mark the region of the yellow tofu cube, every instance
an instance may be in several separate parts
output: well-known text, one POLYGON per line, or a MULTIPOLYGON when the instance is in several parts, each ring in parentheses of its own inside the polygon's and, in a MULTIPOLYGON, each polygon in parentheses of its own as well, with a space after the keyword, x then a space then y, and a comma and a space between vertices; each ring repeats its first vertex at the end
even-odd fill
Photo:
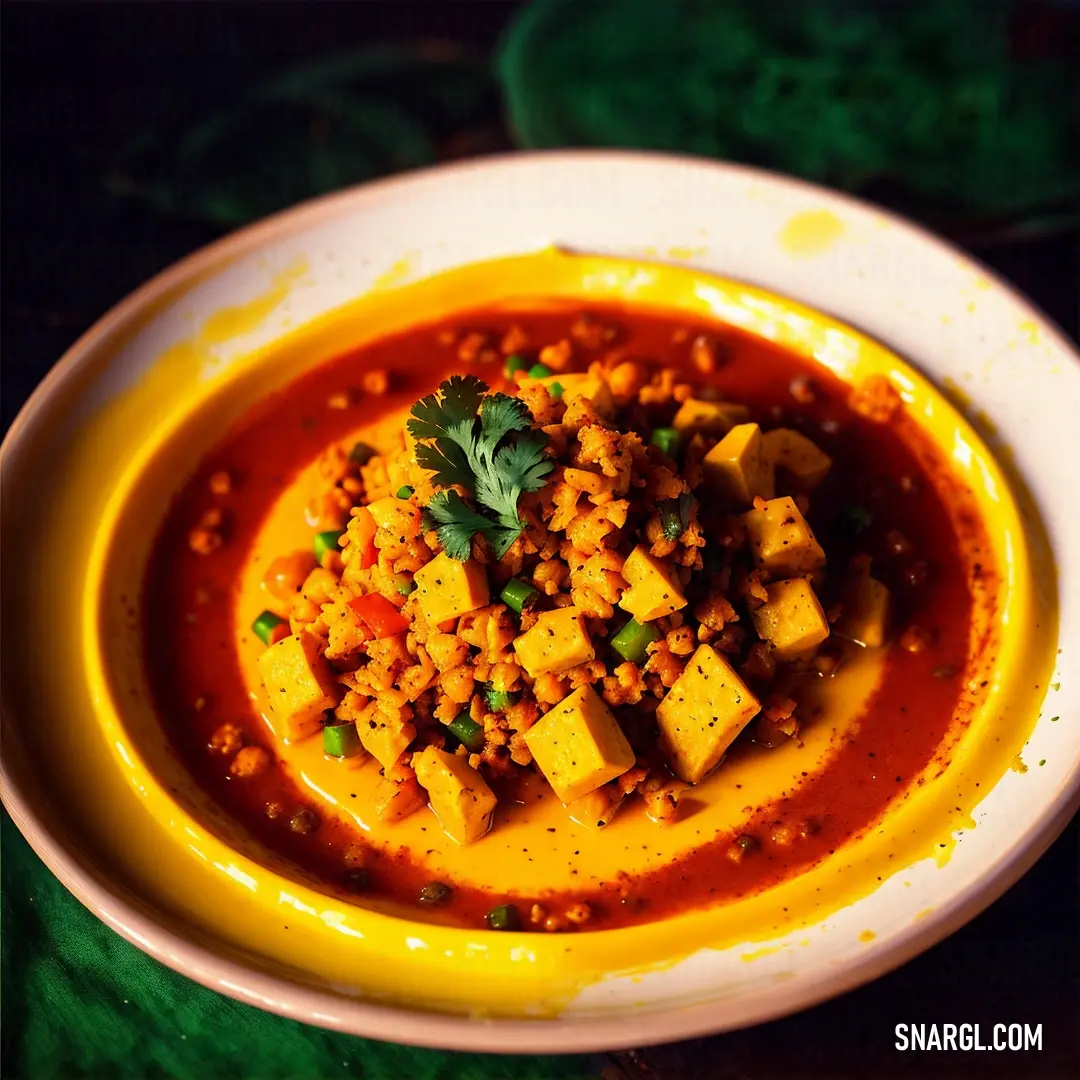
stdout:
POLYGON ((472 559, 463 562, 451 558, 445 553, 441 553, 413 574, 418 602, 427 621, 433 625, 438 625, 484 606, 489 603, 489 589, 486 570, 472 559))
POLYGON ((274 717, 283 723, 285 736, 293 741, 318 732, 323 711, 336 707, 341 690, 327 661, 321 653, 321 639, 303 630, 298 634, 282 639, 264 651, 258 658, 258 666, 274 717))
POLYGON ((746 513, 743 518, 751 551, 758 565, 772 573, 794 575, 813 571, 826 562, 825 554, 805 519, 791 498, 785 497, 767 501, 763 509, 754 509, 746 513))
POLYGON ((774 494, 774 468, 762 453, 762 437, 758 424, 735 425, 708 453, 703 460, 702 467, 706 482, 723 496, 741 504, 750 504, 756 496, 771 500, 774 494))
POLYGON ((831 467, 832 459, 815 445, 809 438, 794 430, 783 428, 762 434, 762 453, 774 468, 781 468, 791 476, 800 492, 810 492, 824 479, 831 467))
POLYGON ((635 755, 613 715, 602 700, 590 686, 582 686, 545 714, 526 732, 525 739, 536 763, 562 802, 569 803, 584 796, 630 769, 635 763, 635 755))
POLYGON ((752 619, 758 635, 771 643, 776 657, 784 661, 798 659, 810 653, 829 636, 830 629, 822 607, 810 583, 805 578, 794 578, 767 586, 768 601, 752 612, 752 619))
POLYGON ((430 746, 412 757, 412 765, 419 783, 426 790, 430 806, 447 835, 460 844, 468 844, 484 836, 489 830, 497 799, 478 771, 469 765, 466 758, 430 746))
POLYGON ((620 597, 619 606, 641 623, 668 615, 686 606, 687 602, 674 572, 658 559, 651 555, 645 546, 639 544, 625 561, 622 574, 628 585, 620 597))
POLYGON ((660 703, 656 715, 663 741, 668 751, 674 772, 683 782, 698 783, 720 761, 730 744, 760 709, 760 704, 727 661, 708 645, 703 643, 694 653, 683 672, 660 703))
POLYGON ((421 510, 408 501, 389 496, 368 504, 367 508, 378 527, 397 535, 410 537, 416 534, 417 524, 421 516, 421 510))
POLYGON ((575 607, 566 607, 540 614, 532 627, 514 640, 514 648, 520 663, 533 678, 546 673, 559 673, 595 659, 595 651, 584 623, 584 613, 575 607))
POLYGON ((881 647, 887 638, 891 599, 888 587, 870 576, 868 572, 862 572, 849 583, 842 598, 842 614, 836 625, 837 634, 866 647, 881 647))
POLYGON ((690 435, 699 432, 704 434, 725 435, 735 426, 746 422, 749 416, 749 409, 744 405, 689 398, 681 404, 672 422, 672 426, 678 431, 690 435))
POLYGON ((363 747, 385 769, 393 768, 416 735, 415 725, 409 720, 380 709, 378 701, 372 701, 364 708, 356 722, 357 732, 363 747))

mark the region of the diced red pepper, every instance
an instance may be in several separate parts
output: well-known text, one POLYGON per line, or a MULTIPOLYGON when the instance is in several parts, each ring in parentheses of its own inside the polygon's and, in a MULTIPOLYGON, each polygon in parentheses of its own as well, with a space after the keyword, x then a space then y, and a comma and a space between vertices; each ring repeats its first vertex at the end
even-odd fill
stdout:
POLYGON ((361 562, 361 568, 366 569, 377 563, 377 550, 375 546, 374 539, 377 527, 374 518, 366 508, 362 508, 353 516, 357 524, 354 530, 355 538, 360 550, 361 562))
POLYGON ((387 598, 376 592, 349 601, 349 605, 367 626, 376 638, 383 638, 406 632, 409 628, 409 622, 387 598))

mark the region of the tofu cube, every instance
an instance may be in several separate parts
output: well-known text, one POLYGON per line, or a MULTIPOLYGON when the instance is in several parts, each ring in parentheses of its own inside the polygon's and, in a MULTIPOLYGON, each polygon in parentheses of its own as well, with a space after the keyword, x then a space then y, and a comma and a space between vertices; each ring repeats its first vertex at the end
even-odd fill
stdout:
POLYGON ((703 458, 702 467, 706 482, 721 495, 735 502, 745 505, 752 503, 756 496, 771 500, 775 494, 773 465, 762 454, 762 438, 759 426, 753 423, 736 425, 703 458))
POLYGON ((514 648, 520 663, 533 678, 546 673, 559 673, 595 659, 595 651, 584 623, 584 613, 575 607, 566 607, 540 614, 532 627, 514 640, 514 648))
POLYGON ((390 769, 396 764, 408 746, 416 736, 416 728, 410 719, 400 717, 401 709, 397 710, 399 715, 393 715, 380 708, 378 701, 372 701, 364 708, 356 722, 357 732, 364 749, 375 758, 384 769, 390 769))
POLYGON ((836 634, 866 647, 881 647, 887 638, 891 599, 888 587, 870 576, 868 572, 862 572, 850 582, 842 598, 842 614, 836 625, 836 634))
POLYGON ((809 654, 829 636, 830 629, 822 607, 810 583, 803 577, 775 583, 767 587, 768 601, 752 612, 752 619, 758 635, 771 643, 776 657, 784 661, 798 659, 809 654))
POLYGON ((427 621, 434 627, 489 604, 489 589, 486 570, 472 559, 463 562, 451 558, 445 553, 441 553, 414 573, 418 603, 427 621))
POLYGON ((734 426, 747 422, 750 410, 744 405, 732 403, 715 402, 689 398, 681 404, 672 422, 672 426, 678 431, 688 436, 696 433, 711 434, 721 436, 726 435, 734 426))
POLYGON ((645 546, 639 544, 625 561, 622 574, 628 585, 620 597, 619 606, 642 623, 668 615, 686 606, 687 602, 675 574, 663 562, 651 555, 645 546))
POLYGON ((412 758, 412 765, 419 783, 426 790, 430 806, 447 835, 459 844, 468 844, 484 836, 489 830, 497 800, 494 794, 477 770, 473 769, 464 757, 429 746, 412 758))
POLYGON ((264 651, 258 658, 258 666, 269 700, 273 716, 283 723, 285 738, 298 741, 320 730, 322 713, 336 707, 341 690, 327 661, 320 651, 322 643, 315 635, 303 631, 298 634, 282 639, 264 651))
POLYGON ((625 772, 635 764, 635 755, 613 715, 602 700, 590 686, 582 686, 545 714, 526 732, 525 739, 536 763, 562 802, 569 803, 584 796, 625 772))
POLYGON ((410 537, 416 535, 421 516, 421 510, 408 501, 389 496, 368 504, 367 509, 375 521, 377 527, 397 535, 410 537))
POLYGON ((825 563, 825 554, 805 519, 790 497, 769 500, 762 509, 754 509, 746 513, 743 518, 751 551, 758 565, 772 573, 794 575, 813 571, 825 563))
POLYGON ((667 749, 673 770, 680 779, 688 783, 698 783, 721 759, 733 740, 760 710, 760 704, 727 661, 708 645, 703 643, 694 653, 683 672, 661 701, 656 713, 662 739, 667 749))
POLYGON ((832 459, 815 445, 809 438, 794 430, 783 428, 762 434, 762 453, 774 468, 780 468, 790 475, 798 490, 806 493, 810 492, 825 478, 831 467, 832 459))
POLYGON ((598 831, 608 826, 624 802, 626 797, 616 784, 609 782, 566 805, 569 817, 575 822, 591 830, 598 831))

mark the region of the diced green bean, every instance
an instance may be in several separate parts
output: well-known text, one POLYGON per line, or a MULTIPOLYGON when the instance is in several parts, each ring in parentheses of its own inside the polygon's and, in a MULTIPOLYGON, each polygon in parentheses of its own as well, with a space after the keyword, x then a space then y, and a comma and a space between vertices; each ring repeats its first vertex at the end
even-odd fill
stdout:
POLYGON ((490 708, 495 711, 506 709, 515 703, 517 699, 517 695, 511 692, 499 690, 489 687, 486 692, 487 700, 490 708))
POLYGON ((557 382, 557 381, 549 385, 548 390, 551 397, 557 399, 561 399, 565 391, 561 383, 557 382))
POLYGON ((684 526, 681 517, 677 509, 666 507, 661 512, 661 528, 665 539, 671 541, 676 540, 683 534, 684 526))
POLYGON ((323 752, 333 757, 346 758, 354 756, 362 750, 357 730, 354 722, 327 726, 323 728, 323 752))
POLYGON ((372 457, 376 456, 377 451, 369 445, 363 442, 357 442, 352 448, 349 455, 350 460, 358 464, 363 465, 367 463, 372 457))
POLYGON ((500 595, 501 599, 517 614, 521 614, 525 607, 534 597, 539 595, 535 588, 521 579, 511 579, 503 589, 500 595))
POLYGON ((265 610, 253 621, 252 630, 265 645, 272 645, 271 636, 276 627, 281 626, 284 621, 271 612, 265 610))
POLYGON ((521 923, 520 916, 516 907, 510 903, 494 907, 486 916, 486 922, 491 930, 502 931, 512 931, 520 929, 521 923))
POLYGON ((424 885, 420 890, 418 903, 423 906, 438 906, 449 902, 453 894, 452 888, 443 882, 435 881, 424 885))
POLYGON ((528 376, 534 379, 541 379, 549 377, 555 373, 548 366, 542 363, 537 363, 528 369, 528 376))
POLYGON ((681 440, 681 435, 676 429, 669 427, 661 427, 653 429, 650 442, 669 457, 674 458, 678 452, 681 440))
POLYGON ((414 488, 409 485, 403 485, 396 493, 396 497, 401 500, 407 500, 411 498, 414 493, 414 488))
POLYGON ((661 637, 660 631, 650 623, 641 623, 631 618, 610 640, 611 647, 628 662, 641 663, 647 657, 647 646, 661 637))
POLYGON ((415 590, 416 586, 412 576, 406 573, 399 573, 394 576, 393 582, 398 593, 403 596, 408 596, 415 590))
POLYGON ((525 357, 519 354, 512 354, 506 358, 505 369, 507 375, 511 376, 518 371, 528 370, 530 366, 529 360, 525 357))
POLYGON ((476 753, 483 749, 485 741, 485 736, 483 727, 472 720, 467 712, 463 712, 447 725, 447 729, 470 751, 476 753))
POLYGON ((324 555, 329 551, 340 552, 338 542, 343 533, 338 530, 327 530, 316 534, 314 539, 313 548, 316 559, 321 565, 324 555))

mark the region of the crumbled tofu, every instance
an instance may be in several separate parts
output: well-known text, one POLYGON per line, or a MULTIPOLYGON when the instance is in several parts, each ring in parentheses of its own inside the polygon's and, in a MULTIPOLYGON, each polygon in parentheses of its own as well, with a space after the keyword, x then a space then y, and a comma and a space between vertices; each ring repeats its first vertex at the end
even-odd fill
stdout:
POLYGON ((866 647, 879 647, 883 645, 887 637, 891 600, 888 588, 869 574, 869 567, 865 566, 849 583, 843 595, 841 616, 835 627, 837 634, 866 647))
POLYGON ((703 460, 702 465, 706 482, 721 494, 738 503, 751 504, 756 496, 771 500, 774 494, 774 472, 772 464, 762 453, 762 437, 758 424, 735 425, 708 453, 703 460))
POLYGON ((356 722, 357 732, 364 750, 375 758, 384 769, 392 769, 416 735, 415 725, 405 717, 396 716, 379 707, 379 701, 372 701, 364 708, 356 722))
POLYGON ((805 578, 794 578, 767 586, 768 601, 752 612, 752 620, 759 636, 771 643, 777 659, 785 661, 798 659, 809 654, 829 636, 830 630, 824 611, 810 583, 805 578))
POLYGON ((557 704, 529 729, 524 737, 536 763, 562 802, 568 803, 580 798, 630 769, 635 763, 635 755, 611 712, 590 686, 582 686, 557 704))
POLYGON ((683 672, 660 703, 656 715, 663 741, 668 751, 674 772, 683 781, 696 784, 720 761, 730 744, 760 709, 760 704, 725 659, 708 645, 703 643, 694 653, 683 672))
POLYGON ((472 559, 463 562, 450 558, 446 553, 441 553, 413 574, 419 605, 428 622, 437 626, 488 604, 489 600, 489 587, 485 569, 472 559))
POLYGON ((628 586, 621 595, 619 606, 641 623, 669 615, 685 607, 687 603, 675 574, 663 562, 652 555, 644 545, 638 545, 624 562, 622 574, 628 586))
POLYGON ((688 435, 699 432, 704 434, 725 435, 735 426, 746 422, 749 416, 749 409, 744 405, 731 403, 715 402, 693 398, 689 398, 680 405, 671 424, 678 431, 688 435))
POLYGON ((339 689, 329 664, 320 653, 320 639, 305 631, 279 641, 264 651, 258 658, 258 666, 270 703, 273 716, 283 722, 285 736, 290 739, 301 739, 318 731, 323 711, 336 707, 339 689))
POLYGON ((600 830, 609 825, 627 797, 616 784, 610 782, 567 804, 566 808, 572 821, 593 830, 600 830))
POLYGON ((484 836, 490 829, 493 812, 497 801, 495 795, 479 773, 463 757, 429 746, 411 758, 418 782, 426 791, 430 805, 447 835, 460 844, 470 843, 484 836))
POLYGON ((751 550, 758 565, 772 573, 794 575, 812 571, 825 563, 825 554, 805 519, 792 499, 786 497, 771 500, 745 514, 744 521, 751 550))
POLYGON ((522 381, 522 386, 538 383, 549 389, 556 383, 563 388, 562 399, 567 405, 574 397, 585 397, 592 403, 598 414, 608 417, 613 416, 615 411, 615 400, 607 381, 599 375, 586 372, 569 373, 565 372, 536 380, 528 379, 522 381))
POLYGON ((532 678, 547 673, 559 673, 595 659, 595 651, 584 623, 584 613, 575 607, 566 607, 540 614, 532 627, 514 640, 514 648, 519 662, 532 678))
POLYGON ((781 468, 790 475, 801 492, 810 492, 824 479, 832 465, 832 459, 815 445, 810 439, 798 432, 790 429, 782 428, 762 434, 762 453, 774 468, 781 468))

